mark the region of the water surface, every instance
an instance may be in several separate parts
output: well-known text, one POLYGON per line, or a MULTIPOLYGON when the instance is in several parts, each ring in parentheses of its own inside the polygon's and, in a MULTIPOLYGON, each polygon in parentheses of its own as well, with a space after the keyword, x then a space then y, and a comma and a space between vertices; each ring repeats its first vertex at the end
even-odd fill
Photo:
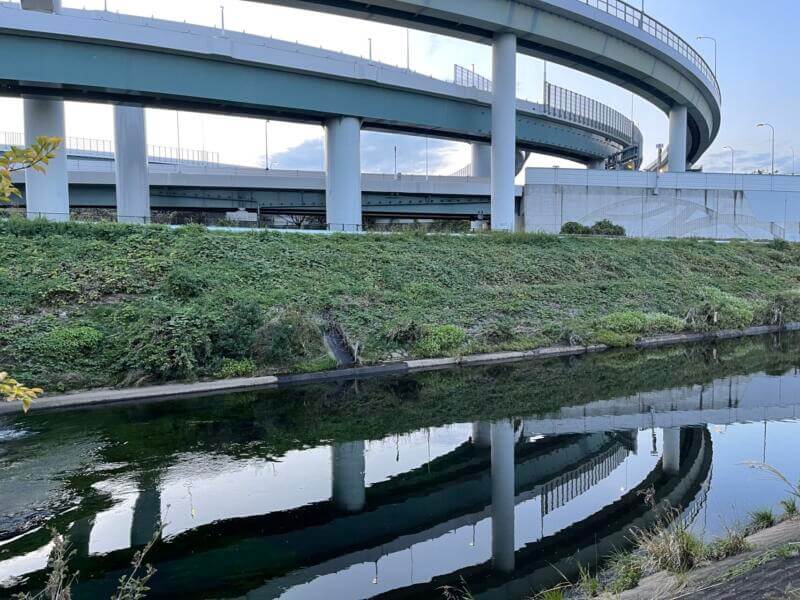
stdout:
POLYGON ((151 583, 153 598, 440 598, 442 586, 465 583, 476 597, 519 598, 556 583, 580 561, 591 562, 626 544, 630 529, 654 524, 664 503, 681 508, 698 533, 710 538, 746 519, 749 510, 777 506, 787 493, 781 483, 745 465, 749 461, 767 462, 800 481, 800 467, 795 458, 800 430, 800 336, 769 337, 647 352, 625 352, 474 369, 454 370, 171 402, 42 413, 0 420, 0 595, 42 586, 50 544, 49 526, 64 534, 75 550, 72 567, 80 572, 75 598, 107 598, 134 555, 163 524, 163 535, 148 558, 158 570, 151 583), (649 489, 661 504, 654 510, 642 497, 649 489))

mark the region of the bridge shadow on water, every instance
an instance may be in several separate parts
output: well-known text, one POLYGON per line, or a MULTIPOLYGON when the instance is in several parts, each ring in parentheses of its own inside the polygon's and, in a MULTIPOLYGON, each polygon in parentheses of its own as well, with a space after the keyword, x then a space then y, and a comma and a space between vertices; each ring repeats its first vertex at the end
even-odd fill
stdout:
POLYGON ((800 336, 789 335, 640 352, 626 352, 388 378, 380 378, 181 401, 42 413, 0 420, 0 469, 5 474, 0 499, 0 594, 42 588, 51 536, 44 523, 65 535, 76 552, 70 565, 81 573, 73 590, 75 598, 108 598, 136 550, 143 547, 163 523, 163 535, 147 558, 157 568, 149 598, 293 598, 442 597, 442 586, 465 585, 475 597, 522 598, 576 574, 578 563, 592 564, 628 544, 630 529, 655 524, 670 506, 681 507, 700 535, 711 535, 752 506, 780 501, 780 490, 742 467, 742 459, 767 460, 798 476, 792 456, 800 407, 800 336), (748 498, 732 508, 744 485, 748 498), (647 490, 655 494, 655 505, 642 500, 647 490))

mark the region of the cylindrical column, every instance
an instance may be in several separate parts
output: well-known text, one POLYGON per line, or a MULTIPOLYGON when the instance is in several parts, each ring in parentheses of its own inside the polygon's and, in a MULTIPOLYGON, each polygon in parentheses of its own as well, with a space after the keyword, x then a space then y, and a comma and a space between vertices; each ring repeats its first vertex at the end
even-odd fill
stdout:
POLYGON ((332 445, 332 500, 337 509, 351 513, 361 512, 366 505, 365 492, 365 448, 364 441, 336 444, 332 445))
POLYGON ((360 148, 360 121, 352 117, 339 117, 327 121, 325 143, 326 173, 326 215, 328 228, 337 231, 359 231, 362 226, 362 198, 360 148))
POLYGON ((515 227, 516 126, 516 58, 517 40, 515 35, 510 33, 500 33, 495 36, 493 44, 493 85, 492 118, 491 217, 493 230, 513 231, 515 227))
POLYGON ((56 155, 46 167, 46 173, 39 173, 32 169, 25 170, 25 187, 26 209, 28 218, 44 218, 57 221, 69 221, 69 200, 64 107, 63 101, 28 98, 23 100, 24 118, 25 146, 31 146, 39 136, 59 137, 63 140, 61 147, 56 151, 56 155))
POLYGON ((491 424, 491 471, 492 493, 492 552, 494 569, 507 573, 514 570, 515 562, 514 512, 515 504, 515 468, 514 453, 515 445, 513 425, 509 419, 491 424))
POLYGON ((135 548, 143 546, 149 543, 162 524, 161 515, 161 497, 158 479, 154 477, 147 477, 140 490, 134 505, 131 529, 131 547, 135 548))
POLYGON ((61 11, 61 0, 21 0, 21 5, 24 10, 33 10, 43 12, 50 12, 52 13, 61 11))
POLYGON ((589 162, 586 168, 593 170, 605 170, 606 166, 606 162, 603 158, 589 162))
POLYGON ((676 106, 671 109, 669 116, 669 143, 668 166, 669 172, 686 172, 686 167, 687 139, 688 117, 687 108, 684 106, 676 106))
POLYGON ((148 172, 145 115, 143 107, 115 106, 114 111, 117 218, 119 222, 136 223, 147 223, 150 219, 150 198, 148 172))
POLYGON ((666 428, 662 430, 663 440, 662 465, 665 472, 669 474, 676 474, 680 471, 681 459, 681 429, 677 428, 666 428))
POLYGON ((491 424, 486 422, 476 422, 472 424, 472 442, 476 447, 483 448, 490 448, 491 444, 491 424))
POLYGON ((492 161, 492 149, 491 145, 479 143, 471 143, 471 175, 474 177, 483 177, 487 178, 491 177, 492 161))

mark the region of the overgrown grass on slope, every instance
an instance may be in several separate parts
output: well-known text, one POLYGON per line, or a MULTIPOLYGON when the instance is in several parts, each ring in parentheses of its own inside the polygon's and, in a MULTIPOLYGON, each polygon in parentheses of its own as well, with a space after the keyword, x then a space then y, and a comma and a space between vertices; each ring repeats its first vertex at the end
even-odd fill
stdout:
POLYGON ((718 244, 702 242, 583 239, 536 235, 417 235, 313 236, 266 233, 238 234, 210 232, 200 227, 169 228, 0 220, 0 277, 4 283, 0 306, 0 368, 52 391, 103 385, 322 369, 334 366, 321 341, 324 330, 338 332, 363 364, 408 356, 418 357, 533 348, 554 343, 629 345, 642 336, 685 329, 727 328, 800 319, 800 248, 794 245, 718 244))

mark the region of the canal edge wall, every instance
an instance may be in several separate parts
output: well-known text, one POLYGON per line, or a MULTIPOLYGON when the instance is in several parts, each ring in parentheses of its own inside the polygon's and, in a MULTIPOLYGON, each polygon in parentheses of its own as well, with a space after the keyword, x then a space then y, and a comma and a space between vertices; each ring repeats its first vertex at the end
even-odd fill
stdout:
MULTIPOLYGON (((502 352, 454 357, 411 360, 309 373, 203 381, 191 383, 177 383, 121 389, 99 389, 42 397, 34 402, 31 411, 43 411, 84 408, 116 404, 163 401, 250 391, 255 391, 306 384, 391 375, 401 375, 459 367, 482 366, 496 364, 504 364, 557 357, 576 356, 607 351, 610 347, 600 344, 587 346, 551 346, 528 351, 502 352)), ((688 344, 756 336, 791 331, 800 331, 800 321, 782 325, 749 327, 745 329, 671 334, 639 339, 633 346, 638 349, 646 349, 683 344, 688 344)), ((0 416, 20 412, 20 403, 0 403, 0 416)))

